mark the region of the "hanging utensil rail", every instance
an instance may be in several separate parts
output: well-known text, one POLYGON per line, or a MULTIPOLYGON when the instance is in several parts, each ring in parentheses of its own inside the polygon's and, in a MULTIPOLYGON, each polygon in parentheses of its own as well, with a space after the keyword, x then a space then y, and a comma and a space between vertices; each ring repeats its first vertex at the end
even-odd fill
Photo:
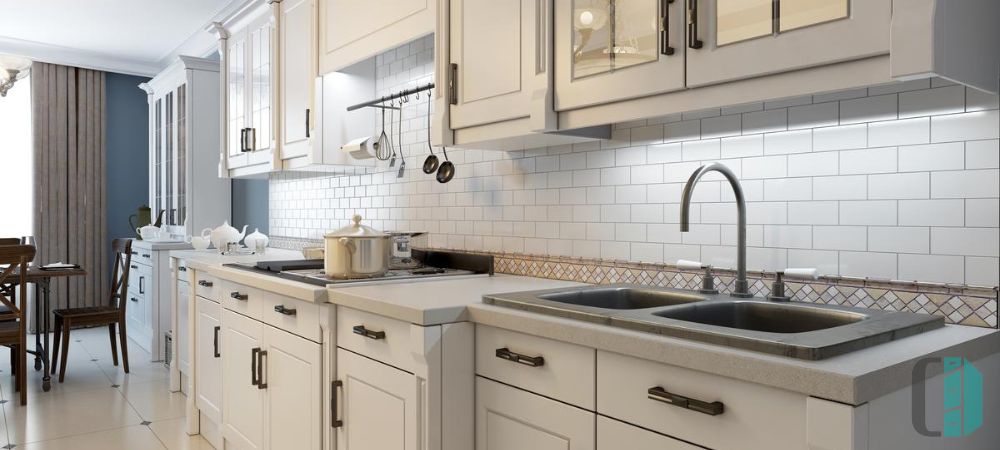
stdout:
POLYGON ((428 84, 405 90, 387 96, 383 96, 379 98, 347 107, 347 111, 352 111, 367 107, 374 107, 389 108, 380 104, 420 92, 431 90, 435 87, 434 83, 428 83, 428 84))

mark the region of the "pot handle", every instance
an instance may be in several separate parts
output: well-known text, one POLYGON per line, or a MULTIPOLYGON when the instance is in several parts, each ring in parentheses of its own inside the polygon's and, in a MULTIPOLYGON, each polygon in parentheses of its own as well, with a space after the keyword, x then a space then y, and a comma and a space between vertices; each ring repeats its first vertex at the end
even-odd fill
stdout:
POLYGON ((204 229, 203 229, 200 236, 204 238, 210 237, 212 230, 211 228, 206 228, 204 229))
POLYGON ((345 246, 352 255, 354 254, 356 250, 356 246, 350 239, 345 237, 342 237, 338 239, 338 241, 341 245, 345 246))

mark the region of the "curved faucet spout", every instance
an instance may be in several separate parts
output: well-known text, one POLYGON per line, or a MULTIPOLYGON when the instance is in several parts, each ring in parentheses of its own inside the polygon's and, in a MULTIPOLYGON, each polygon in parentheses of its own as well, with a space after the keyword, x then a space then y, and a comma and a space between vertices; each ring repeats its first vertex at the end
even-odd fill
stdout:
POLYGON ((744 194, 740 182, 734 173, 725 165, 714 162, 699 167, 690 177, 683 190, 681 203, 680 232, 689 232, 690 210, 690 205, 694 189, 699 180, 707 173, 713 171, 721 173, 729 182, 733 190, 737 205, 738 219, 738 234, 737 277, 735 289, 732 295, 736 297, 753 297, 749 292, 746 274, 746 208, 744 194))

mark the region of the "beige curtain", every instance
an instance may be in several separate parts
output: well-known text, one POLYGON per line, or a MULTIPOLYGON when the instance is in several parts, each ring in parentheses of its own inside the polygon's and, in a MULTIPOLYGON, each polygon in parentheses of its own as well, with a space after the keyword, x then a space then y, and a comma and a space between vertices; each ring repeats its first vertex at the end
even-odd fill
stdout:
POLYGON ((34 63, 31 70, 33 129, 35 164, 35 205, 34 232, 37 249, 36 262, 42 264, 60 261, 78 264, 88 271, 87 277, 53 278, 51 285, 51 308, 103 305, 108 303, 108 276, 107 259, 109 243, 105 224, 105 72, 41 63, 34 63))

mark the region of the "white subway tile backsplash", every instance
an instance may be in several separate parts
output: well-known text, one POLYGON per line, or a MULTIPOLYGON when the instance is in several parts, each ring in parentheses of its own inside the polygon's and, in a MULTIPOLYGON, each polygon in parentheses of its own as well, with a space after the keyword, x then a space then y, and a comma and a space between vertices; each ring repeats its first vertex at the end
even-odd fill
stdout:
POLYGON ((816 268, 819 276, 835 276, 839 275, 839 260, 837 251, 821 250, 788 249, 788 267, 807 267, 816 268))
POLYGON ((730 137, 721 139, 721 157, 726 158, 732 158, 754 156, 759 156, 763 155, 764 146, 762 134, 753 134, 753 135, 730 137))
POLYGON ((964 226, 964 205, 963 200, 900 200, 898 204, 899 225, 904 226, 964 226))
POLYGON ((979 111, 931 117, 931 138, 932 142, 964 141, 986 139, 997 139, 1000 135, 1000 110, 991 110, 987 111, 979 111))
POLYGON ((985 286, 996 286, 1000 285, 1000 258, 965 256, 965 283, 974 285, 985 286))
POLYGON ((897 204, 895 201, 873 200, 867 201, 844 201, 840 202, 840 223, 844 225, 897 225, 897 204))
POLYGON ((982 141, 970 141, 965 143, 965 169, 975 169, 996 168, 1000 167, 1000 140, 984 140, 982 141))
POLYGON ((839 102, 826 102, 828 103, 809 104, 802 106, 796 106, 788 109, 788 130, 810 128, 826 127, 839 125, 839 102))
POLYGON ((749 179, 772 178, 781 178, 787 175, 787 156, 766 156, 764 157, 744 158, 742 164, 742 178, 749 179))
POLYGON ((836 176, 818 177, 814 178, 813 191, 813 200, 855 200, 867 198, 867 183, 868 177, 865 175, 853 175, 849 176, 836 176))
POLYGON ((903 280, 949 283, 964 283, 964 258, 959 256, 901 254, 898 257, 898 279, 903 280))
POLYGON ((701 139, 720 138, 730 136, 736 136, 740 135, 742 129, 741 124, 741 115, 737 114, 702 119, 701 124, 701 139))
POLYGON ((782 132, 770 133, 764 134, 764 153, 769 155, 778 154, 803 153, 812 151, 812 129, 805 129, 782 132))
POLYGON ((763 228, 764 246, 775 248, 790 248, 809 249, 813 247, 812 237, 813 227, 809 226, 787 225, 765 225, 763 228))
POLYGON ((966 89, 966 111, 976 111, 994 109, 1000 108, 1000 98, 997 94, 987 93, 970 87, 966 89))
POLYGON ((899 118, 927 116, 965 112, 965 86, 956 85, 939 88, 918 90, 899 94, 899 118))
POLYGON ((914 173, 903 173, 891 174, 869 175, 868 188, 869 192, 868 199, 924 199, 929 198, 929 182, 930 178, 928 172, 916 172, 914 173))
POLYGON ((858 124, 854 125, 848 125, 819 128, 813 129, 813 134, 814 142, 813 147, 814 151, 838 150, 851 149, 859 149, 867 146, 868 128, 868 124, 858 124))
POLYGON ((899 172, 943 170, 958 170, 964 168, 964 160, 963 153, 966 149, 963 142, 904 146, 898 148, 899 172))
POLYGON ((921 144, 928 143, 930 138, 930 120, 927 116, 909 119, 870 123, 868 127, 869 132, 868 145, 872 147, 921 144))
POLYGON ((899 253, 928 253, 930 244, 929 228, 925 227, 888 227, 874 226, 868 229, 868 251, 899 253))
POLYGON ((681 161, 682 155, 682 143, 672 143, 668 144, 653 145, 648 147, 646 156, 648 164, 655 164, 681 161))
POLYGON ((768 110, 744 113, 742 119, 743 135, 750 134, 780 131, 787 129, 787 109, 778 109, 776 110, 768 110))
POLYGON ((793 177, 811 176, 834 175, 839 173, 839 152, 819 152, 814 153, 789 155, 787 160, 788 166, 788 176, 793 177))
POLYGON ((882 148, 872 148, 860 150, 840 151, 840 174, 846 174, 879 173, 885 173, 896 172, 898 159, 896 147, 886 147, 882 148))
POLYGON ((953 228, 933 227, 931 231, 931 253, 937 254, 1000 257, 1000 236, 995 228, 953 228))
POLYGON ((642 127, 632 128, 630 131, 631 145, 636 146, 653 144, 663 142, 664 138, 664 125, 651 125, 642 127))
POLYGON ((686 120, 679 122, 666 124, 664 130, 664 143, 677 142, 689 140, 696 140, 700 138, 701 128, 701 120, 686 120))
POLYGON ((747 224, 787 224, 787 202, 755 202, 747 205, 747 224))
POLYGON ((839 204, 835 201, 795 201, 788 203, 787 207, 788 221, 789 224, 814 225, 835 225, 839 223, 839 204))
POLYGON ((764 201, 770 201, 807 200, 812 200, 812 178, 780 178, 778 179, 770 179, 764 180, 764 201))
POLYGON ((867 227, 861 226, 813 226, 813 248, 827 250, 853 250, 862 251, 867 250, 867 227))
POLYGON ((705 140, 684 142, 682 145, 682 157, 684 161, 697 161, 718 159, 720 156, 720 143, 719 139, 709 139, 705 140))
POLYGON ((970 227, 985 227, 1000 228, 1000 199, 992 198, 994 199, 965 199, 965 226, 970 227))
POLYGON ((931 198, 1000 198, 1000 170, 996 169, 931 172, 931 198))
POLYGON ((893 253, 853 252, 843 251, 839 253, 840 273, 841 276, 889 280, 897 278, 897 255, 893 253))
POLYGON ((897 105, 898 103, 897 94, 873 96, 841 101, 840 104, 840 123, 843 125, 855 123, 862 123, 889 120, 897 118, 897 105))

